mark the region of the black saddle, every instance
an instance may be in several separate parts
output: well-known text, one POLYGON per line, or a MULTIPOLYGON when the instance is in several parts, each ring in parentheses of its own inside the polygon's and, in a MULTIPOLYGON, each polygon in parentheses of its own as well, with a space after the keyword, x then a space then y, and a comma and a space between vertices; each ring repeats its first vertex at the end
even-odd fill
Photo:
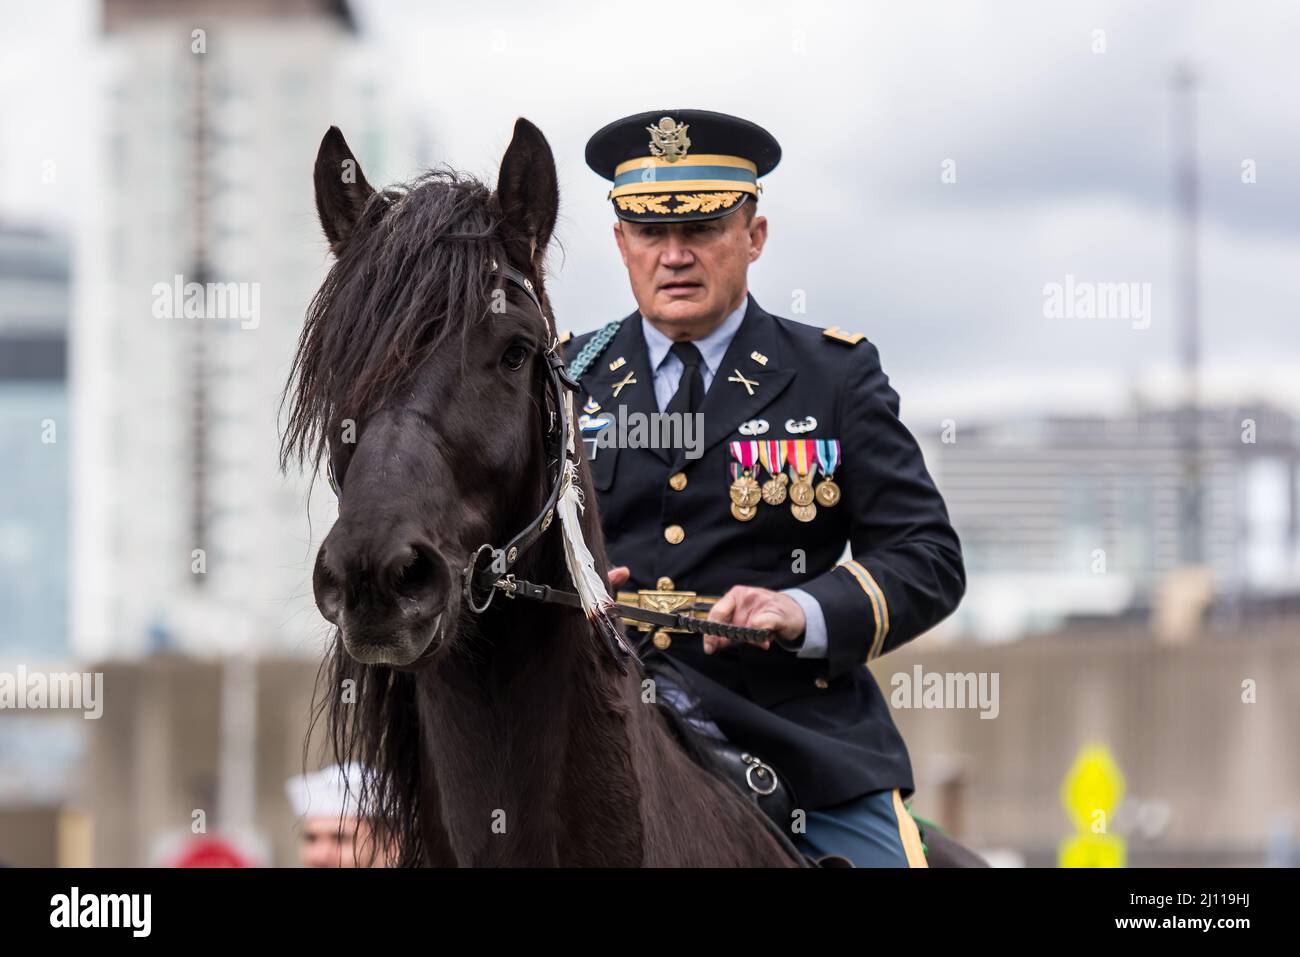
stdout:
POLYGON ((793 813, 799 805, 789 782, 773 767, 758 755, 731 742, 704 711, 700 702, 681 673, 661 654, 643 653, 642 660, 646 673, 656 684, 655 702, 681 746, 698 765, 729 784, 760 810, 772 833, 794 858, 807 866, 814 864, 796 848, 787 833, 793 813))
MULTIPOLYGON (((756 754, 732 743, 706 713, 684 677, 665 657, 652 647, 639 649, 647 676, 655 680, 655 702, 681 746, 696 763, 733 787, 761 810, 772 834, 792 856, 806 867, 853 867, 847 859, 834 855, 813 859, 799 851, 790 838, 788 830, 794 810, 800 806, 793 789, 779 771, 756 754)), ((929 866, 937 868, 989 867, 987 862, 929 822, 917 821, 929 866)))

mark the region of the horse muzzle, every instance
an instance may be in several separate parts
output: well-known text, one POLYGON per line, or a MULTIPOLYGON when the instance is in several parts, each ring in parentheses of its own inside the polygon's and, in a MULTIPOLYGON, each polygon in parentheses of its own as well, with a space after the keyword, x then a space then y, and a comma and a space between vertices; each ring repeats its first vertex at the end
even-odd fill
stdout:
POLYGON ((395 536, 401 544, 376 548, 373 542, 352 538, 337 524, 319 550, 313 573, 313 592, 322 617, 339 627, 346 652, 360 663, 402 667, 432 655, 444 643, 448 623, 455 621, 453 605, 457 600, 454 576, 447 561, 433 544, 415 533, 395 536))

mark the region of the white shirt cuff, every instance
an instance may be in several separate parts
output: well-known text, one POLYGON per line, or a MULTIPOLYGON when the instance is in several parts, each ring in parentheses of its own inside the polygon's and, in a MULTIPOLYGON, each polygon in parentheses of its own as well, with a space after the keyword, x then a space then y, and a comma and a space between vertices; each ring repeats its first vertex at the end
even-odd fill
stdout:
POLYGON ((823 611, 815 598, 801 588, 785 589, 783 593, 791 597, 799 604, 805 615, 806 625, 802 642, 798 647, 783 641, 777 641, 781 646, 794 651, 798 658, 827 658, 828 635, 823 611))

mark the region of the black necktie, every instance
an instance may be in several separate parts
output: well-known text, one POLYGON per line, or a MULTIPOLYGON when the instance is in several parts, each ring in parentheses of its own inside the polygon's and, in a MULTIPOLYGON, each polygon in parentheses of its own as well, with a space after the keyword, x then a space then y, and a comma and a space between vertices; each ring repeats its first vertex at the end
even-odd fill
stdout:
POLYGON ((670 401, 667 411, 671 413, 694 413, 699 411, 704 399, 705 389, 701 368, 702 357, 697 347, 691 342, 676 342, 670 348, 670 352, 678 358, 684 366, 677 390, 670 401))

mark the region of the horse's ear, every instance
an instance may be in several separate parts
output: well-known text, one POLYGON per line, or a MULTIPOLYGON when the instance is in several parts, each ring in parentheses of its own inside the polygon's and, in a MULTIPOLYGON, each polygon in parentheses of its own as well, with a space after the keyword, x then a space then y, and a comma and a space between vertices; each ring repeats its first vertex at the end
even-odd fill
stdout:
POLYGON ((559 198, 557 173, 552 151, 540 130, 521 116, 516 122, 512 139, 501 164, 497 187, 498 201, 505 221, 530 243, 529 258, 534 260, 545 252, 557 219, 559 198))
POLYGON ((349 238, 367 200, 373 192, 343 135, 337 127, 331 126, 322 139, 314 169, 316 205, 323 229, 336 256, 349 238))

